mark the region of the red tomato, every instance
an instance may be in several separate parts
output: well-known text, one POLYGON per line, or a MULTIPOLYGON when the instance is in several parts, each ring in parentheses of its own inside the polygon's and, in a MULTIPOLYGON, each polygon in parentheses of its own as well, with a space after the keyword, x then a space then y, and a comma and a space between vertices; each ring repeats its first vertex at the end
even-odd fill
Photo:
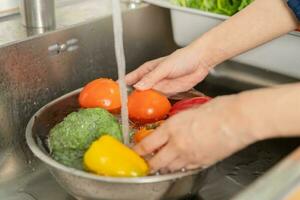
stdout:
POLYGON ((151 90, 141 91, 135 90, 129 95, 128 100, 128 107, 129 117, 132 121, 140 123, 149 123, 158 121, 165 118, 167 115, 171 107, 171 105, 168 99, 163 95, 158 92, 151 90))
POLYGON ((152 133, 153 131, 153 129, 148 129, 144 127, 140 129, 134 134, 134 135, 133 139, 135 144, 139 143, 141 141, 146 137, 152 133))
POLYGON ((196 97, 179 101, 174 104, 171 109, 169 113, 169 116, 171 116, 177 113, 182 111, 193 107, 198 106, 207 102, 212 99, 210 98, 212 97, 203 96, 205 97, 196 97))
POLYGON ((92 81, 86 85, 80 93, 79 100, 81 107, 88 108, 99 107, 105 109, 109 111, 115 111, 120 110, 121 104, 120 93, 118 84, 114 81, 110 79, 101 78, 93 81, 92 81))

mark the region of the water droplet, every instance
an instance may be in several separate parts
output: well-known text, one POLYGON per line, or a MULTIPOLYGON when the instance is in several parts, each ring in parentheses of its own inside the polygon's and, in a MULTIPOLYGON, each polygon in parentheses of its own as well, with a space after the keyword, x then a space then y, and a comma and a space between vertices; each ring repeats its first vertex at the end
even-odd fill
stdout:
POLYGON ((254 176, 258 176, 262 175, 262 172, 258 171, 254 171, 253 174, 254 176))

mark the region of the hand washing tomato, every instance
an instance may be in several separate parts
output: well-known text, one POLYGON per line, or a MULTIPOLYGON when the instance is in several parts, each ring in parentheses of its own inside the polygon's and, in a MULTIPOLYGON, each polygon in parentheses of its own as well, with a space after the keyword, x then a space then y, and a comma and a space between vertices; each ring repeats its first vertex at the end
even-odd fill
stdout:
POLYGON ((174 104, 171 109, 169 113, 169 116, 171 116, 177 113, 182 111, 193 107, 198 106, 207 102, 212 99, 210 98, 212 97, 203 96, 205 97, 196 97, 179 101, 174 104))
POLYGON ((149 123, 158 121, 165 118, 171 108, 171 105, 167 97, 153 90, 149 90, 141 91, 135 90, 129 95, 128 100, 128 104, 129 118, 133 121, 139 123, 149 123))
POLYGON ((86 152, 84 156, 84 165, 86 169, 92 172, 100 175, 118 177, 136 177, 145 176, 149 173, 149 168, 145 160, 132 150, 111 136, 105 135, 96 140, 92 144, 86 152))
POLYGON ((148 136, 152 133, 154 129, 148 129, 145 127, 143 127, 140 129, 134 134, 133 139, 134 143, 136 144, 143 140, 144 138, 148 136))
POLYGON ((107 110, 113 112, 118 112, 121 106, 121 102, 119 88, 118 84, 114 81, 110 79, 102 78, 93 81, 87 84, 80 93, 79 100, 80 106, 86 108, 90 108, 99 107, 107 110))
POLYGON ((136 144, 143 140, 144 138, 148 136, 158 127, 165 121, 163 120, 159 121, 158 121, 154 123, 144 125, 138 129, 135 133, 133 137, 133 142, 136 144))

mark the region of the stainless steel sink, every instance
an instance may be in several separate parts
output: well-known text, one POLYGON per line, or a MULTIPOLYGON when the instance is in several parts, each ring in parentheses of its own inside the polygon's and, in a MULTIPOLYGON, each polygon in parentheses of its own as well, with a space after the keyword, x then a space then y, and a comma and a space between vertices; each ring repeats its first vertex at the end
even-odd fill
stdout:
MULTIPOLYGON (((113 45, 112 22, 111 17, 104 17, 57 30, 46 34, 25 39, 11 44, 3 45, 0 49, 0 137, 0 199, 13 200, 69 200, 73 199, 59 186, 40 161, 33 157, 25 142, 25 127, 31 116, 41 107, 56 98, 80 87, 91 80, 101 76, 115 78, 117 77, 113 45)), ((275 139, 255 144, 210 168, 206 184, 194 199, 215 200, 227 200, 249 185, 299 145, 299 139, 275 139)), ((128 72, 132 70, 147 60, 166 55, 178 48, 173 41, 168 10, 148 5, 143 5, 133 10, 129 10, 124 13, 125 45, 128 72)), ((197 86, 198 89, 211 96, 235 93, 244 90, 276 84, 297 81, 290 78, 253 68, 230 62, 226 62, 218 67, 204 82, 197 86)))

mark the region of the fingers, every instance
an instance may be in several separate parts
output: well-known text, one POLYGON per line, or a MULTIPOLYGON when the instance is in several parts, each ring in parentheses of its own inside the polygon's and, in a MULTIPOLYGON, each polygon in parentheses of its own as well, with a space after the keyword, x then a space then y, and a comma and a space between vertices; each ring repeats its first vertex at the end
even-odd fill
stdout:
POLYGON ((164 57, 162 57, 157 59, 149 61, 145 63, 135 70, 127 74, 125 78, 126 80, 127 85, 132 85, 136 83, 141 80, 144 76, 150 72, 161 62, 166 58, 164 57))
POLYGON ((160 128, 162 127, 159 127, 151 134, 144 139, 139 143, 133 147, 133 151, 134 149, 139 155, 144 156, 149 154, 160 148, 166 144, 169 138, 169 135, 160 128))
POLYGON ((193 164, 188 164, 190 165, 186 165, 184 168, 188 170, 200 169, 204 169, 208 167, 207 165, 193 164))
POLYGON ((172 67, 173 66, 168 66, 163 64, 165 63, 159 63, 158 66, 148 73, 140 80, 134 85, 135 88, 139 90, 146 90, 151 88, 157 83, 161 81, 166 78, 169 74, 172 67))
POLYGON ((161 149, 148 163, 153 172, 155 172, 161 169, 166 169, 169 164, 176 159, 177 155, 177 152, 169 145, 167 145, 161 149))
POLYGON ((203 69, 204 70, 200 69, 192 73, 187 75, 172 79, 165 79, 159 82, 153 86, 153 90, 154 89, 163 93, 169 96, 176 94, 180 92, 184 92, 189 90, 195 86, 197 84, 204 79, 207 74, 207 71, 203 69))
POLYGON ((186 163, 187 163, 183 158, 179 157, 177 158, 167 166, 167 168, 170 172, 174 172, 184 168, 186 167, 186 163))

